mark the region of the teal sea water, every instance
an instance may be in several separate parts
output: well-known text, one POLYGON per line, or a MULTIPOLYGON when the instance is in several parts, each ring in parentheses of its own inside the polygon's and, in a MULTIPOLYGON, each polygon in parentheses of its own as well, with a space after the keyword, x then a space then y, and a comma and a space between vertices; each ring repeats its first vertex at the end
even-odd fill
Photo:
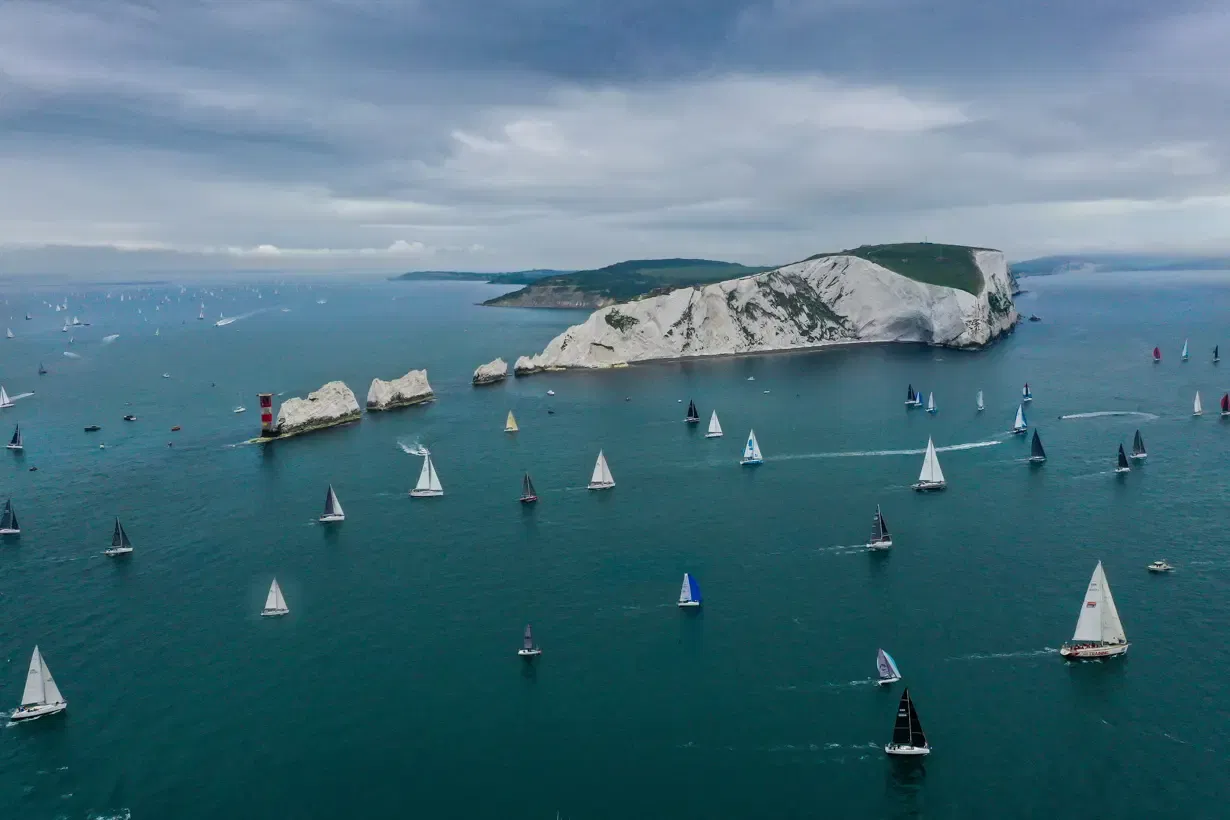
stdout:
POLYGON ((21 539, 0 544, 0 705, 18 705, 32 646, 40 645, 70 706, 66 714, 0 730, 0 818, 545 818, 748 818, 1217 817, 1228 799, 1225 675, 1230 657, 1230 551, 1224 542, 1230 427, 1215 411, 1230 372, 1209 362, 1230 310, 1230 279, 1219 273, 1157 277, 1131 274, 1030 278, 1017 306, 1044 317, 982 353, 888 346, 644 366, 606 373, 551 374, 474 390, 468 376, 479 362, 536 351, 579 314, 476 308, 490 287, 455 283, 348 283, 216 288, 199 323, 197 288, 100 288, 71 294, 70 312, 93 324, 68 336, 48 306, 65 292, 5 292, 15 340, 0 340, 0 382, 11 395, 36 391, 0 414, 0 434, 22 423, 26 454, 0 453, 0 496, 11 496, 24 524, 21 539), (299 395, 341 378, 362 398, 372 377, 391 377, 426 366, 439 401, 267 447, 235 445, 256 433, 256 391, 299 395), (1119 661, 1068 666, 1059 658, 1096 560, 1103 560, 1133 649, 1119 661), (900 764, 883 756, 901 689, 871 685, 878 646, 898 659, 935 751, 923 764, 900 764), (1029 442, 1007 435, 1024 381, 1035 389, 1029 414, 1051 457, 1042 469, 1025 464, 1029 442), (438 500, 408 499, 422 461, 403 450, 419 442, 431 448, 447 495, 438 500), (911 493, 928 435, 935 438, 950 490, 926 497, 911 493), (727 437, 713 441, 681 422, 688 398, 719 412, 727 437), (1116 448, 1142 430, 1150 461, 1123 478, 1112 475, 1116 448), (897 543, 886 556, 862 551, 878 503, 897 543), (618 487, 602 494, 584 490, 599 447, 606 451, 618 487), (102 558, 117 514, 137 547, 129 561, 102 558), (333 530, 313 524, 332 481, 349 517, 333 530), (706 595, 699 613, 674 606, 683 572, 695 573, 706 595), (280 620, 257 615, 275 575, 293 612, 280 620), (767 462, 754 470, 737 465, 744 434, 754 426, 767 462), (906 383, 937 395, 936 416, 903 408, 906 383), (546 654, 531 668, 515 656, 527 620, 546 654), (523 469, 532 471, 542 501, 528 510, 516 501, 523 469), (1149 576, 1144 565, 1163 556, 1179 568, 1172 576, 1149 576), (522 424, 516 437, 501 432, 510 408, 522 424), (1210 412, 1190 416, 1197 388, 1210 412), (217 312, 242 319, 214 328, 217 312))

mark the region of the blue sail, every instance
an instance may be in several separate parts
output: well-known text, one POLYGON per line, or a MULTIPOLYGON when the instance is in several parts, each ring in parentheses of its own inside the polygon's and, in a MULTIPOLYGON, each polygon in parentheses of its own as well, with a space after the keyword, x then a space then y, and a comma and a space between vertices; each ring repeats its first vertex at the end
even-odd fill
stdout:
POLYGON ((691 600, 692 600, 699 604, 702 600, 701 591, 695 577, 689 574, 688 577, 689 592, 691 600))
POLYGON ((877 658, 877 670, 881 681, 899 680, 901 677, 898 667, 891 655, 884 650, 880 648, 877 658))

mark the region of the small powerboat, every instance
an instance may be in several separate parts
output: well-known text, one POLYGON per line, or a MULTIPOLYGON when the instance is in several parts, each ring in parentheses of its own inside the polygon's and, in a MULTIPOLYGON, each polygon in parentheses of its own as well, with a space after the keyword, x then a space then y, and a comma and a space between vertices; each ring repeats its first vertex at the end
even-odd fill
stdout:
POLYGON ((130 414, 126 414, 128 415, 123 416, 123 420, 130 422, 133 422, 137 420, 137 416, 130 414))
POLYGON ((84 432, 96 432, 101 430, 101 427, 98 425, 91 425, 84 427, 84 432))
POLYGON ((1174 568, 1165 561, 1163 560, 1157 560, 1147 566, 1147 570, 1156 573, 1172 572, 1174 568))

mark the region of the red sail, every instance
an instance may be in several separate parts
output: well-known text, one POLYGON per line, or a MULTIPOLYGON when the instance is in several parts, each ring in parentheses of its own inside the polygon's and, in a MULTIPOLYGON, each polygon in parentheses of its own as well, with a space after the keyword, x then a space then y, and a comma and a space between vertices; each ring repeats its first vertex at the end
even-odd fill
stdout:
POLYGON ((1153 351, 1153 357, 1154 361, 1161 361, 1161 356, 1160 349, 1156 346, 1153 351))
POLYGON ((1222 412, 1230 412, 1230 393, 1228 393, 1223 395, 1221 402, 1221 408, 1222 412))

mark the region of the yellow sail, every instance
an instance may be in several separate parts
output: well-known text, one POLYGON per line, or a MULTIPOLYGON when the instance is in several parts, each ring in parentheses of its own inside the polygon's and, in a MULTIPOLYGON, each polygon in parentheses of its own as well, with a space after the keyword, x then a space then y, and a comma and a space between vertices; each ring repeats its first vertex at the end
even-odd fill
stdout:
POLYGON ((504 430, 510 433, 517 432, 520 431, 512 411, 509 411, 504 430))

